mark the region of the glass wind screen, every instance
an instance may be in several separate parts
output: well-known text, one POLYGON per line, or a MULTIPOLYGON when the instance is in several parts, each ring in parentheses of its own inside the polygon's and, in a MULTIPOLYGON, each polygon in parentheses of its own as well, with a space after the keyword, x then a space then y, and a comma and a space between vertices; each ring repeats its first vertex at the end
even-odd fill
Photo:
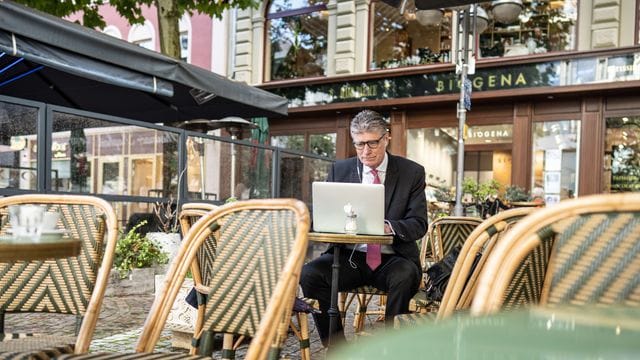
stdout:
MULTIPOLYGON (((0 101, 0 188, 9 189, 36 190, 37 186, 37 173, 38 165, 37 158, 38 150, 36 145, 37 139, 37 125, 39 108, 0 101)), ((52 177, 59 176, 59 169, 53 168, 52 177)))
POLYGON ((52 167, 58 170, 57 177, 52 176, 53 189, 59 191, 105 194, 177 198, 178 174, 177 149, 178 133, 164 131, 129 125, 69 113, 53 112, 52 153, 52 167))

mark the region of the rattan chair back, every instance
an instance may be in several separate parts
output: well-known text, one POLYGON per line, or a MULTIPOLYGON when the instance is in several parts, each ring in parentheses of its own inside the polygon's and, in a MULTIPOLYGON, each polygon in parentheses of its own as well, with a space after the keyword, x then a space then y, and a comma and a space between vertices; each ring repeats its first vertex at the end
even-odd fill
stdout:
POLYGON ((443 259, 453 248, 464 243, 473 230, 483 221, 479 218, 467 217, 447 216, 435 220, 429 226, 426 237, 427 241, 423 241, 421 247, 421 252, 420 257, 422 262, 423 268, 427 268, 428 247, 430 246, 433 258, 430 262, 436 262, 443 259))
POLYGON ((164 288, 154 303, 143 330, 136 350, 142 352, 151 352, 159 337, 177 293, 190 266, 199 254, 206 257, 207 270, 212 276, 205 284, 208 290, 203 316, 198 316, 200 324, 196 324, 196 341, 200 333, 207 331, 248 336, 253 337, 246 359, 264 359, 272 349, 271 345, 280 343, 276 338, 290 317, 300 272, 305 256, 310 221, 308 210, 301 201, 290 199, 240 201, 227 204, 207 213, 194 223, 186 234, 179 252, 172 262, 166 278, 164 288), (202 247, 213 235, 216 241, 213 251, 202 247))
POLYGON ((477 280, 485 264, 488 257, 495 245, 514 224, 525 216, 533 212, 536 208, 517 208, 501 212, 485 220, 472 231, 463 245, 454 266, 440 306, 438 310, 437 319, 442 319, 450 316, 454 311, 469 308, 477 286, 477 280))
MULTIPOLYGON (((45 206, 48 211, 58 211, 61 215, 57 225, 58 230, 66 230, 65 237, 81 239, 82 244, 79 256, 56 259, 8 262, 0 263, 0 313, 19 312, 31 312, 73 314, 79 317, 74 347, 77 354, 87 352, 96 326, 114 256, 117 238, 117 222, 115 213, 110 204, 103 200, 92 196, 30 194, 0 198, 0 234, 5 235, 11 227, 8 215, 8 207, 12 205, 35 204, 45 206)), ((34 345, 38 344, 36 336, 29 339, 34 345)), ((55 342, 55 338, 50 338, 47 343, 55 342)), ((26 348, 20 347, 20 351, 30 351, 26 348)), ((44 347, 54 345, 42 343, 44 347)))
MULTIPOLYGON (((196 261, 192 262, 191 271, 195 286, 206 284, 211 280, 210 266, 212 261, 215 257, 217 240, 213 232, 204 242, 196 257, 196 261)), ((184 203, 179 215, 181 226, 182 237, 185 238, 190 228, 205 214, 218 208, 218 206, 210 203, 184 203)))
POLYGON ((622 304, 630 306, 640 306, 640 194, 609 194, 588 196, 564 201, 556 205, 539 210, 523 219, 508 232, 489 257, 485 269, 480 277, 477 292, 472 305, 472 314, 485 314, 495 312, 502 308, 509 308, 534 303, 547 305, 562 304, 580 305, 585 304, 622 304))

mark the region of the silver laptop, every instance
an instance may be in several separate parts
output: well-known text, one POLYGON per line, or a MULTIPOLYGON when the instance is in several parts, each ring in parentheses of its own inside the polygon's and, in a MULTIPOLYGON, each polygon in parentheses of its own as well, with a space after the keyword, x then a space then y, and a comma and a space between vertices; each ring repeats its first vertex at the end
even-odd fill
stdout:
POLYGON ((312 182, 312 189, 313 231, 318 232, 345 233, 346 215, 344 209, 345 205, 350 204, 357 215, 357 234, 378 235, 384 235, 384 185, 378 184, 344 183, 334 182, 312 182))

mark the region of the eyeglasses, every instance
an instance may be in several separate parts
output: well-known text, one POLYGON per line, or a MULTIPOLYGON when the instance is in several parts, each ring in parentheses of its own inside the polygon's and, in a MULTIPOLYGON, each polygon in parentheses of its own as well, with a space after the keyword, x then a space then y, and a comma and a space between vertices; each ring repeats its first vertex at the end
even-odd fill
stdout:
POLYGON ((380 141, 383 139, 386 134, 386 133, 376 140, 372 140, 363 142, 353 142, 354 147, 359 150, 363 150, 366 144, 371 149, 375 149, 380 145, 380 141))

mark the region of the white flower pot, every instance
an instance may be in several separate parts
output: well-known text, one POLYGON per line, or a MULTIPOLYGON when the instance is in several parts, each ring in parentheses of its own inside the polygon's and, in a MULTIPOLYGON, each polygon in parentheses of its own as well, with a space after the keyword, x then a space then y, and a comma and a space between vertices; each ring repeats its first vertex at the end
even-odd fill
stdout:
POLYGON ((178 233, 151 232, 150 232, 145 236, 149 239, 158 244, 162 251, 167 254, 170 261, 176 256, 180 246, 181 240, 181 235, 178 233))

